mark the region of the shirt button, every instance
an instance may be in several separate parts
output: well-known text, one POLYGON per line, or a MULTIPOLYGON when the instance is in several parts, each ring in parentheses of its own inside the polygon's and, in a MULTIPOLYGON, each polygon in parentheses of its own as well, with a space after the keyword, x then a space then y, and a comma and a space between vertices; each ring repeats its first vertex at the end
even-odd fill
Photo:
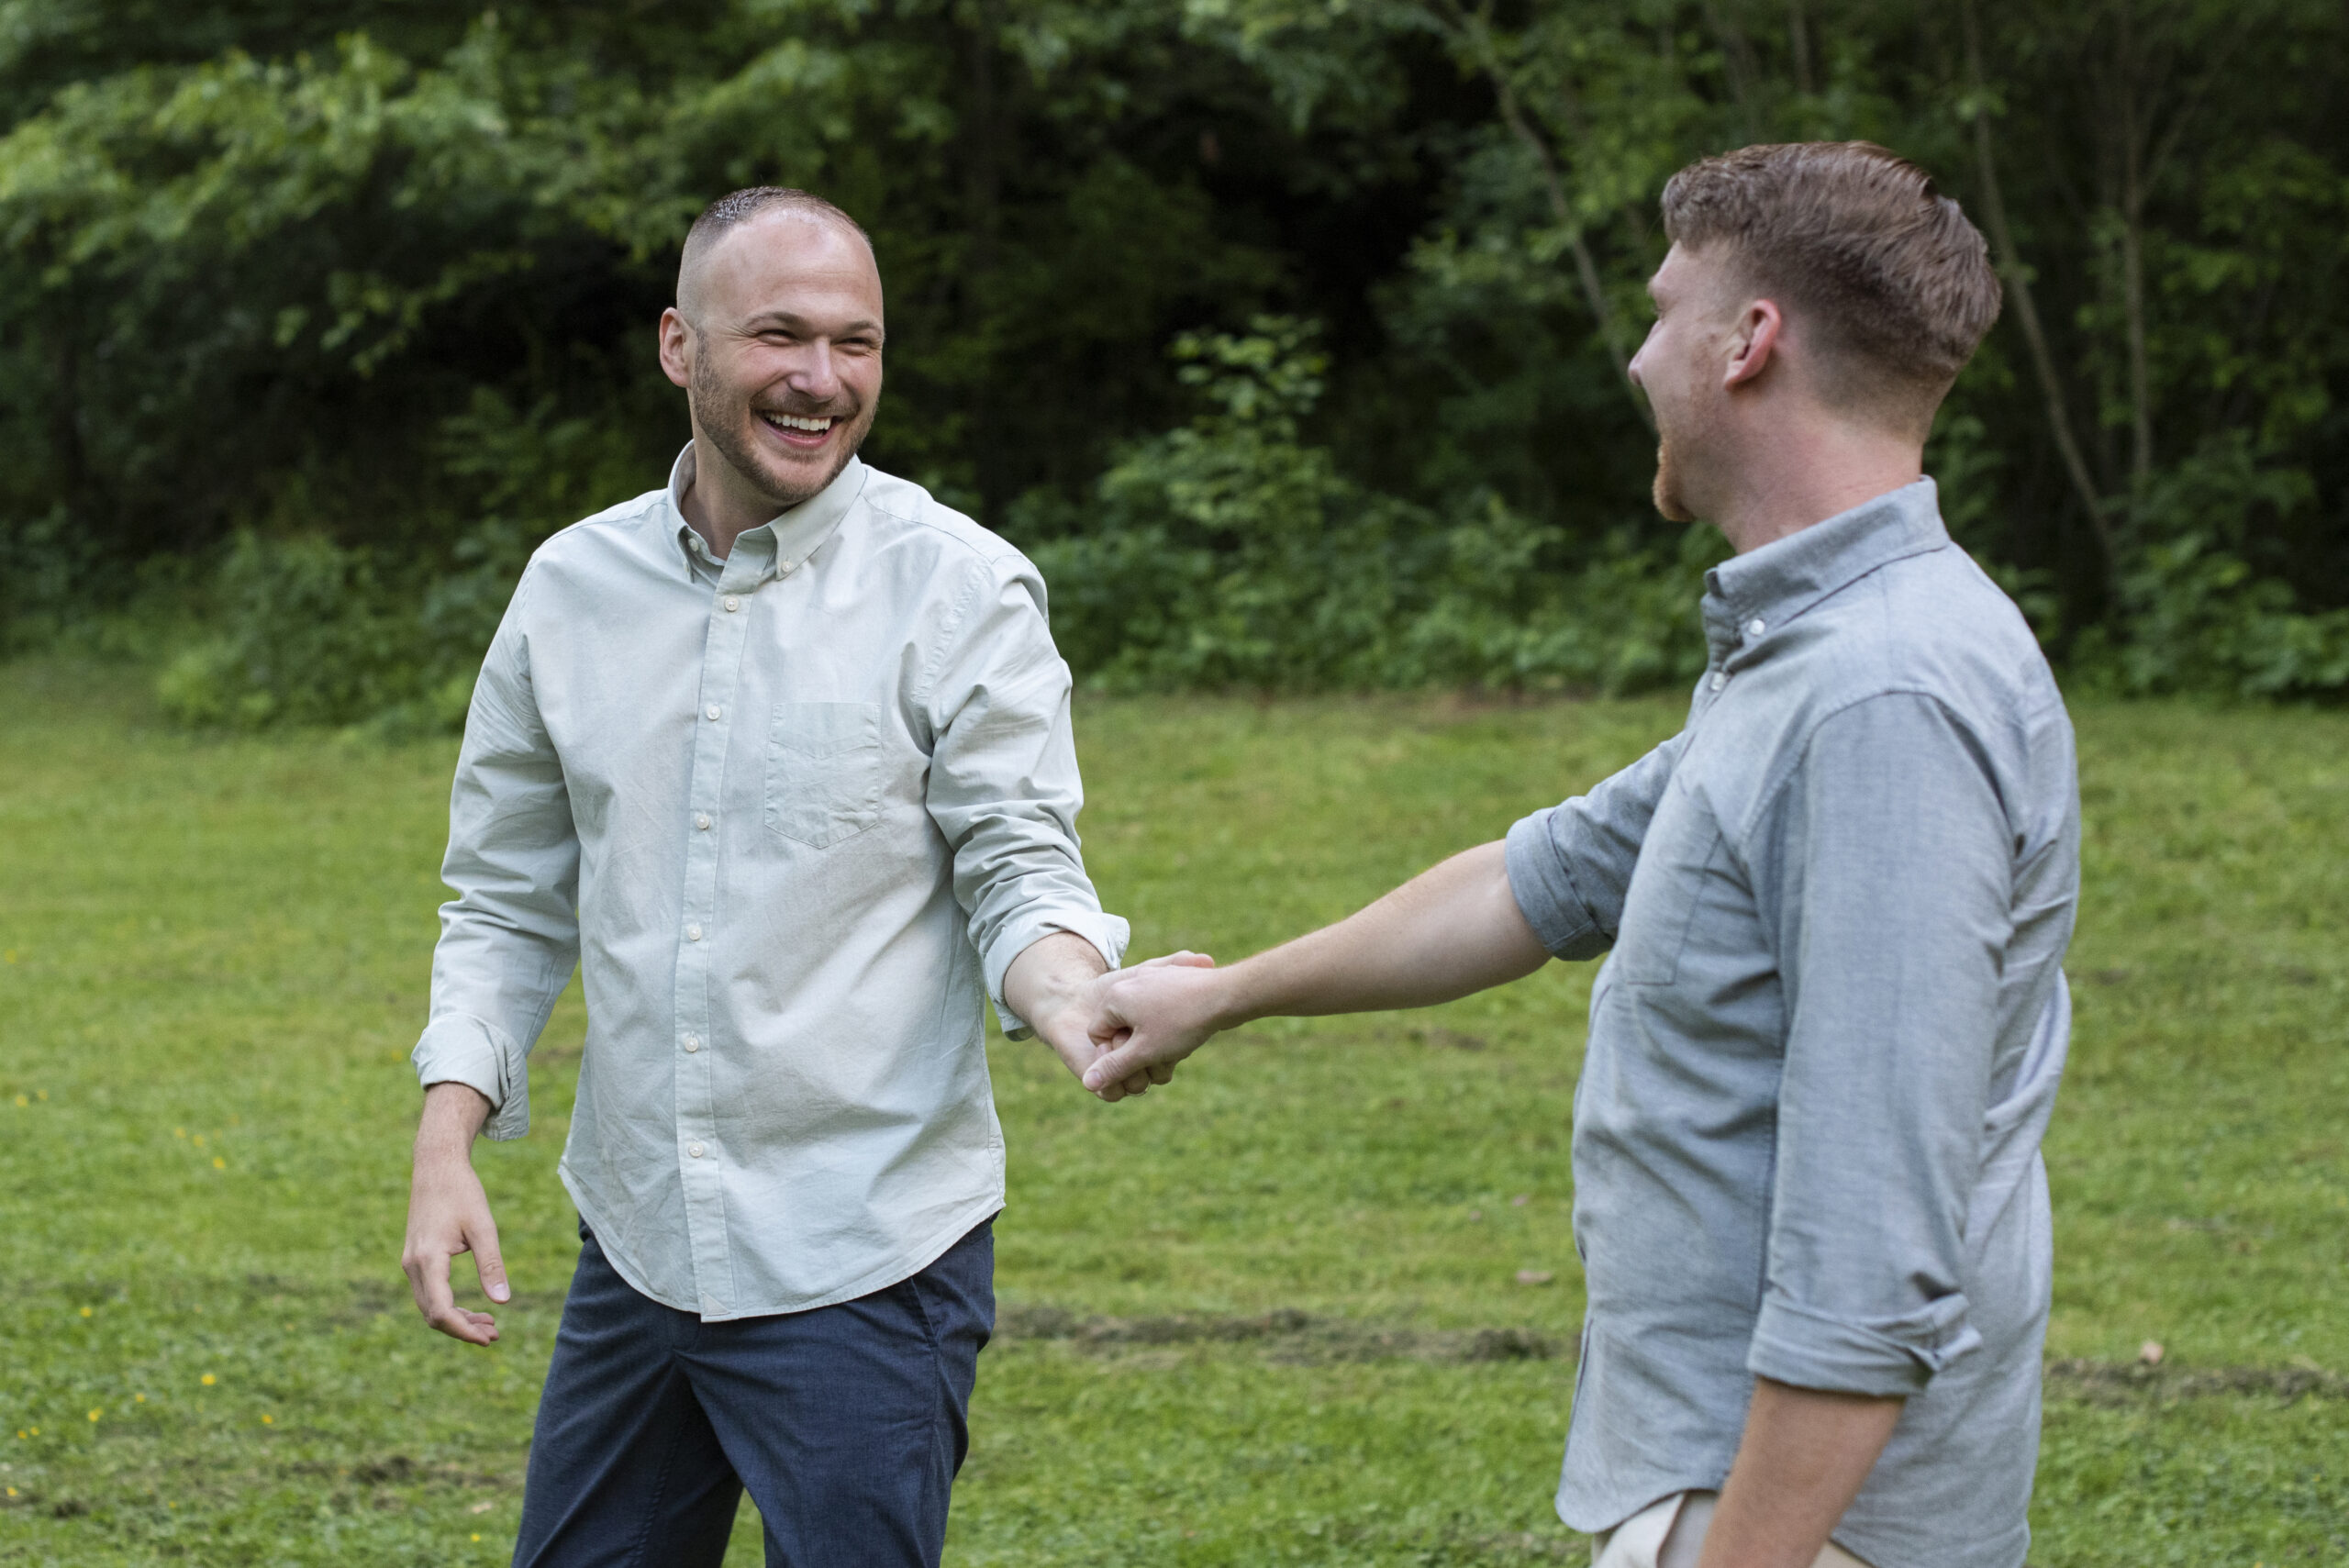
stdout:
POLYGON ((724 610, 730 613, 740 610, 740 602, 738 596, 732 595, 727 595, 722 602, 724 610))
POLYGON ((687 940, 698 942, 703 937, 703 929, 698 923, 687 925, 686 931, 687 940))
POLYGON ((697 1034, 688 1033, 682 1038, 682 1048, 688 1053, 696 1053, 701 1047, 701 1042, 697 1034))
POLYGON ((1746 629, 1750 636, 1758 638, 1765 634, 1767 628, 1765 621, 1758 617, 1749 622, 1746 629))
POLYGON ((702 1158, 706 1152, 704 1144, 698 1141, 695 1141, 687 1144, 687 1151, 690 1157, 696 1159, 702 1158))
POLYGON ((714 722, 721 717, 721 708, 717 705, 713 704, 708 706, 705 710, 707 718, 714 722))
POLYGON ((707 830, 712 826, 712 818, 706 813, 696 813, 695 819, 695 824, 697 829, 707 830))
POLYGON ((1716 692, 1720 691, 1725 687, 1728 678, 1726 673, 1717 672, 1712 674, 1709 683, 1710 689, 1716 692))

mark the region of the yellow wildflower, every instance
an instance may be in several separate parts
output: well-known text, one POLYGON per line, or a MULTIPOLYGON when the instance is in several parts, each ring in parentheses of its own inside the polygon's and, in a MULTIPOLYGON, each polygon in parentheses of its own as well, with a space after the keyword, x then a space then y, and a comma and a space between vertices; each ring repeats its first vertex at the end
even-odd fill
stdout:
POLYGON ((208 1373, 202 1374, 200 1381, 203 1386, 213 1386, 216 1382, 215 1374, 208 1373))
POLYGON ((267 1414, 263 1414, 261 1418, 262 1422, 266 1425, 273 1424, 273 1416, 267 1414))
POLYGON ((135 1394, 135 1402, 139 1403, 145 1403, 148 1397, 142 1393, 135 1394))
POLYGON ((103 1414, 103 1409, 94 1408, 87 1413, 87 1419, 93 1423, 96 1423, 101 1418, 103 1414))
POLYGON ((225 1159, 220 1157, 215 1157, 211 1163, 216 1170, 225 1170, 226 1166, 225 1159))
POLYGON ((85 1305, 80 1308, 80 1316, 85 1318, 93 1318, 95 1310, 90 1307, 85 1305))

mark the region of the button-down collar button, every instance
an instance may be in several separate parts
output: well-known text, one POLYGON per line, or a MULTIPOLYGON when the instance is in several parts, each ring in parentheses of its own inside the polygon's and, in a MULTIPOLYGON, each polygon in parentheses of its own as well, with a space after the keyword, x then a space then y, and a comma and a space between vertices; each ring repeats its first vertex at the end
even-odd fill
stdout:
POLYGON ((701 1040, 696 1034, 688 1033, 683 1036, 681 1043, 684 1050, 688 1053, 696 1053, 701 1049, 701 1040))
POLYGON ((697 813, 694 819, 696 828, 702 830, 708 830, 712 824, 712 819, 707 813, 697 813))
POLYGON ((1725 687, 1728 678, 1726 673, 1717 671, 1712 675, 1709 682, 1710 690, 1718 692, 1725 687))
POLYGON ((722 709, 717 705, 711 704, 705 710, 707 718, 714 722, 720 718, 722 709))
POLYGON ((690 1157, 696 1159, 702 1158, 706 1151, 705 1145, 697 1140, 687 1144, 687 1151, 690 1157))
POLYGON ((1757 638, 1763 636, 1767 628, 1766 622, 1759 617, 1749 622, 1746 628, 1749 635, 1757 638))
POLYGON ((723 608, 729 613, 739 611, 740 605, 739 596, 729 595, 722 601, 723 608))
POLYGON ((687 925, 685 935, 689 940, 697 942, 703 939, 703 928, 697 923, 687 925))

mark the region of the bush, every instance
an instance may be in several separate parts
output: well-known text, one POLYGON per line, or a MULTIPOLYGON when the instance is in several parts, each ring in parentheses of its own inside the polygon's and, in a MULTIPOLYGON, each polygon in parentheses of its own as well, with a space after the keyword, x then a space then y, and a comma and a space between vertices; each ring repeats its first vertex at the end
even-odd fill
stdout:
POLYGON ((1299 427, 1321 393, 1325 362, 1308 323, 1260 317, 1248 336, 1186 333, 1174 346, 1182 381, 1201 390, 1210 406, 1188 426, 1133 446, 1097 484, 1089 508, 1031 495, 1012 522, 1021 535, 1055 534, 1032 550, 1052 593, 1054 634, 1066 658, 1095 684, 1115 689, 1241 686, 1279 689, 1456 684, 1517 687, 1587 686, 1615 693, 1694 677, 1705 661, 1695 606, 1704 567, 1722 553, 1716 532, 1692 528, 1671 552, 1639 549, 1622 535, 1578 575, 1550 567, 1561 531, 1527 521, 1486 492, 1448 521, 1428 508, 1367 490, 1341 473, 1330 450, 1303 441, 1299 427))
POLYGON ((372 725, 391 734, 452 730, 462 726, 479 664, 531 551, 551 530, 626 495, 632 482, 634 442, 612 439, 608 411, 558 419, 551 398, 522 413, 485 388, 441 428, 441 466, 469 489, 484 514, 458 535, 443 563, 390 563, 373 552, 313 535, 279 536, 248 528, 235 536, 214 577, 208 635, 167 664, 157 691, 164 711, 186 725, 257 728, 279 724, 372 725))
POLYGON ((2267 697, 2337 695, 2349 690, 2349 608, 2320 613, 2300 609, 2291 584, 2258 573, 2241 553, 2260 513, 2281 517, 2314 502, 2313 487, 2301 471, 2262 466, 2248 437, 2235 433, 2215 439, 2165 475, 2150 493, 2142 513, 2144 538, 2120 583, 2122 638, 2098 628, 2083 637, 2072 662, 2083 681, 2131 695, 2195 692, 2267 697))
POLYGON ((158 696, 166 712, 186 724, 258 728, 280 723, 340 725, 383 716, 413 704, 421 696, 428 672, 418 616, 399 606, 411 595, 392 591, 369 551, 346 549, 322 538, 270 539, 247 530, 235 537, 216 578, 215 632, 171 662, 159 681, 158 696))

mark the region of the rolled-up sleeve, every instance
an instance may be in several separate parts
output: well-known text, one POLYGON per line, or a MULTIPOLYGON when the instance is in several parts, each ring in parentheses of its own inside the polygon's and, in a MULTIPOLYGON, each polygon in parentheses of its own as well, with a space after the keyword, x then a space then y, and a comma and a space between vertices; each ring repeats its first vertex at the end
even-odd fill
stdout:
POLYGON ((1985 751, 1949 709, 1927 695, 1893 692, 1854 704, 1821 722, 1756 817, 1747 857, 1762 917, 1775 932, 1787 1017, 1762 1307, 1747 1356, 1752 1373, 1797 1386, 1884 1396, 1910 1395, 1978 1342, 1964 1295, 1966 1209, 1978 1178, 2003 957, 2010 939, 2012 830, 1985 751))
POLYGON ((990 996, 1013 1039, 1031 1032, 1006 1002, 1003 979, 1019 954, 1047 934, 1065 930, 1090 941, 1112 969, 1120 963, 1130 932, 1125 920, 1104 912, 1083 863, 1075 823, 1083 800, 1071 723, 1071 676, 1049 636, 1042 581, 1022 558, 974 562, 962 585, 926 688, 934 740, 928 793, 928 809, 953 851, 953 884, 990 996))
POLYGON ((1588 792, 1517 821, 1506 837, 1506 863, 1514 896, 1531 929, 1553 956, 1581 961, 1604 954, 1615 941, 1630 882, 1648 827, 1687 739, 1685 730, 1588 792))
POLYGON ((454 779, 443 881, 459 895, 440 908, 441 931, 434 958, 429 1020, 412 1054, 421 1084, 459 1081, 481 1092, 495 1109, 485 1129, 493 1140, 519 1138, 529 1127, 527 1058, 578 960, 576 897, 579 850, 562 766, 540 717, 518 621, 529 586, 526 579, 495 639, 475 687, 454 779))

